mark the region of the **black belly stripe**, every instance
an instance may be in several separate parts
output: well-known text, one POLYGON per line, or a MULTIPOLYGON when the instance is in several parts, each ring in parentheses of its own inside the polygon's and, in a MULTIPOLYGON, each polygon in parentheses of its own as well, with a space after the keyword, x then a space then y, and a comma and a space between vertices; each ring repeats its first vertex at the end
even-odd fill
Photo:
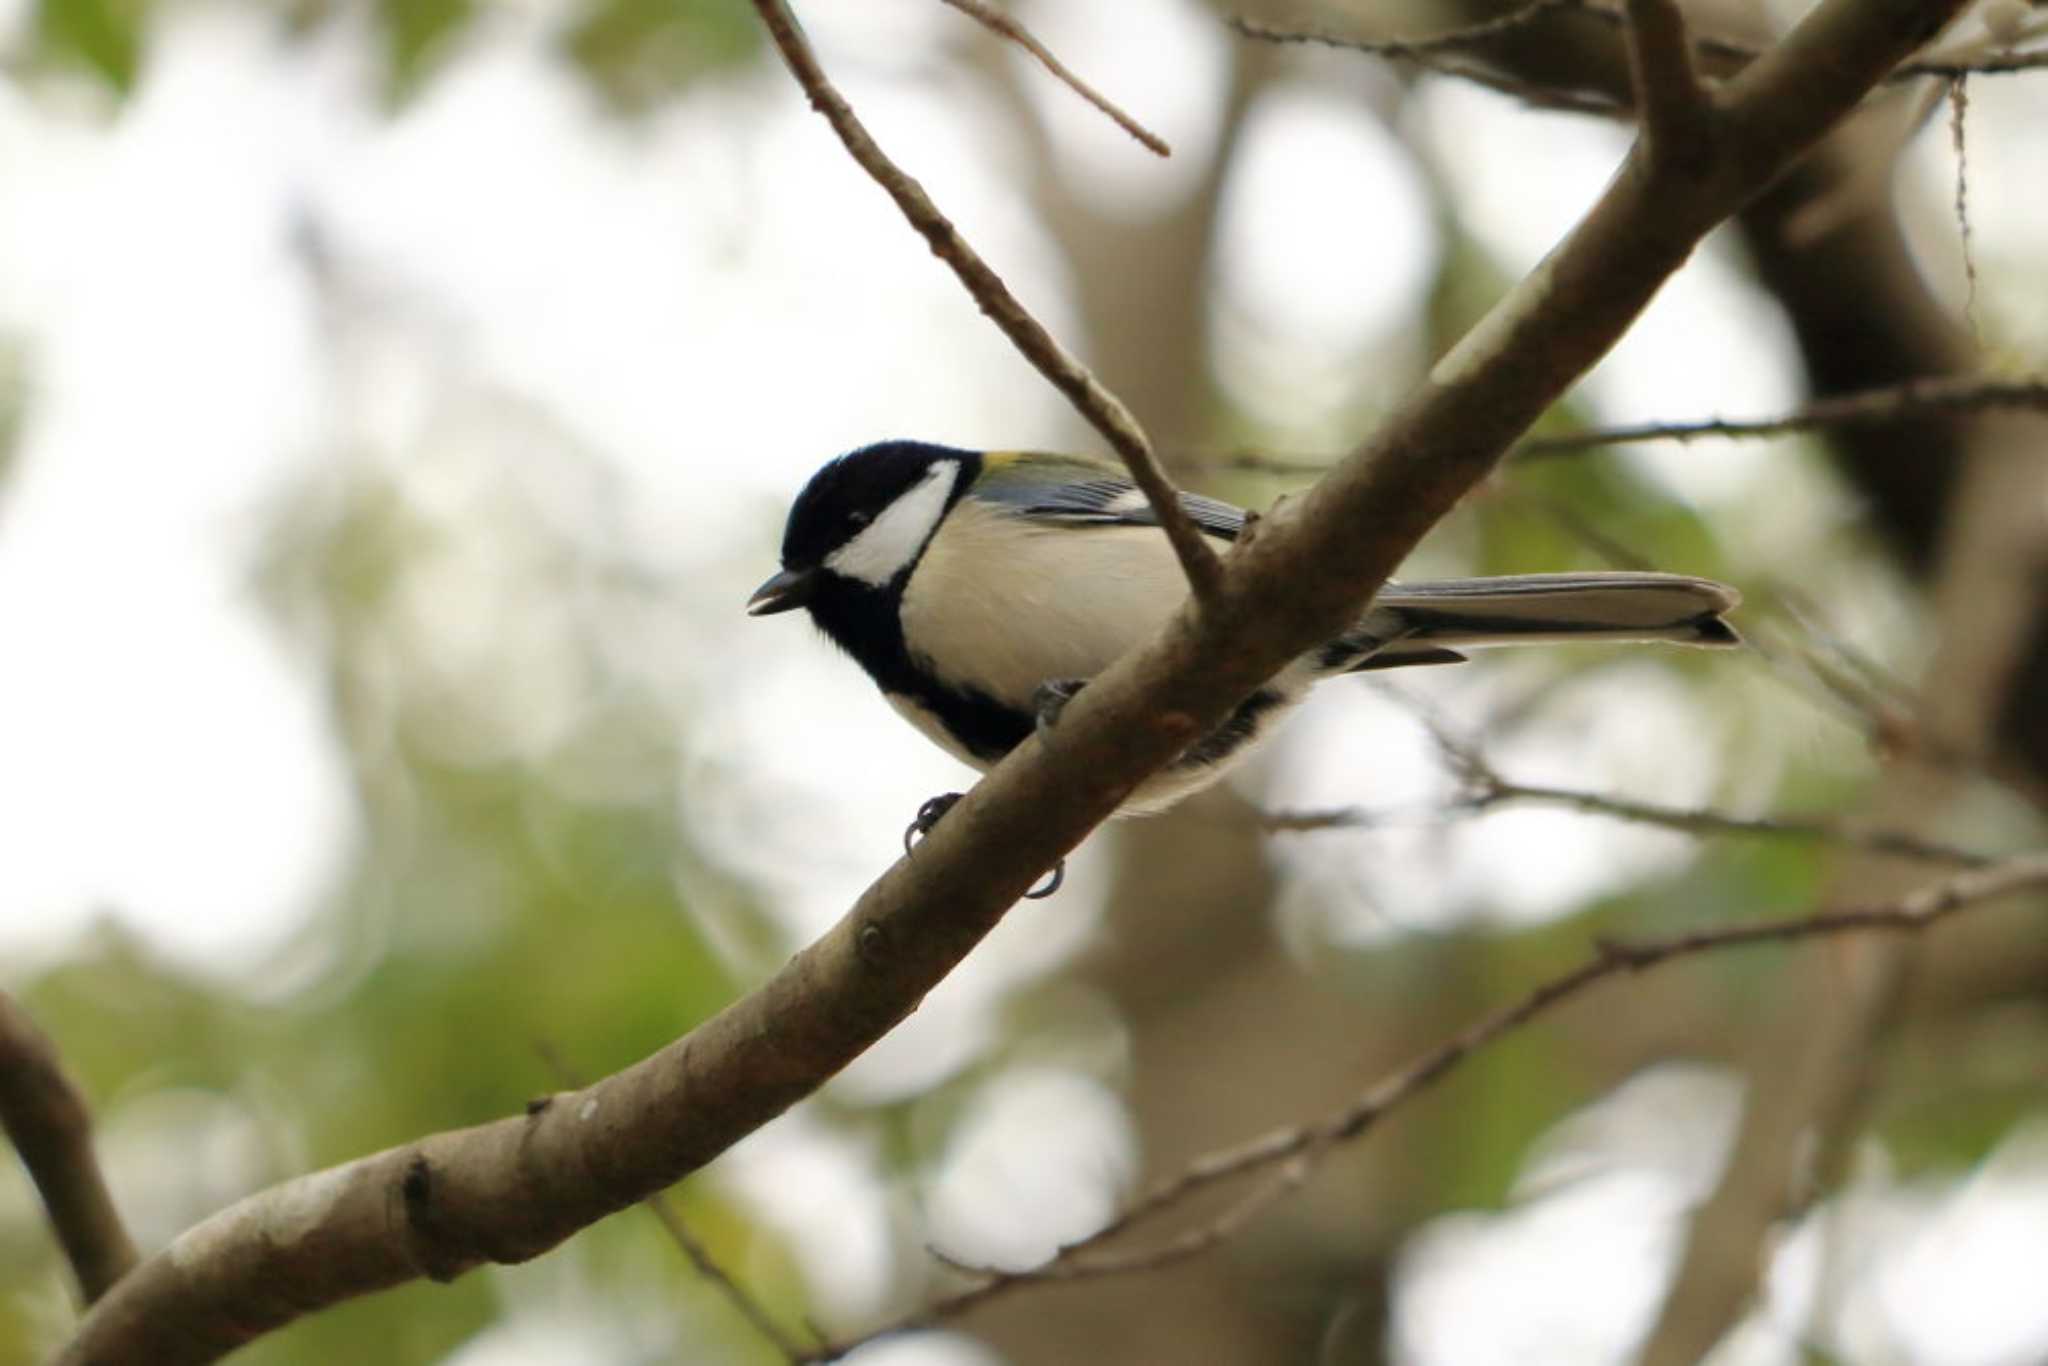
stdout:
POLYGON ((884 688, 884 694, 903 698, 937 716, 941 724, 960 746, 977 759, 992 763, 1005 755, 1034 731, 1034 720, 976 690, 961 692, 937 684, 913 688, 884 688))
POLYGON ((1285 701, 1283 695, 1271 689, 1261 689, 1242 702, 1219 727, 1187 750, 1176 763, 1175 767, 1208 766, 1221 762, 1257 733, 1261 717, 1285 701))

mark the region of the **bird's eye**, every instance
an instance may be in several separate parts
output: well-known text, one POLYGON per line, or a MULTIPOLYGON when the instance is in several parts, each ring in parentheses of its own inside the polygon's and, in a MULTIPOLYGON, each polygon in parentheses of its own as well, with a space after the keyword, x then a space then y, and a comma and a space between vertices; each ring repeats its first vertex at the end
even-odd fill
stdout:
POLYGON ((850 524, 855 527, 866 527, 872 520, 871 514, 863 511, 855 511, 850 514, 848 519, 850 524))

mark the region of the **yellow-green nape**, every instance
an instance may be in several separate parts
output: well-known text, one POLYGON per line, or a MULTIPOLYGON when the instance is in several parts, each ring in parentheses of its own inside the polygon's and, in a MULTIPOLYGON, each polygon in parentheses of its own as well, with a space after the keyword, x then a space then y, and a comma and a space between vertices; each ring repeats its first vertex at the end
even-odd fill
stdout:
POLYGON ((1079 478, 1123 476, 1124 468, 1120 463, 1105 457, 1072 453, 1022 450, 982 451, 981 458, 985 469, 1001 471, 1019 465, 1025 465, 1049 478, 1064 470, 1079 478))

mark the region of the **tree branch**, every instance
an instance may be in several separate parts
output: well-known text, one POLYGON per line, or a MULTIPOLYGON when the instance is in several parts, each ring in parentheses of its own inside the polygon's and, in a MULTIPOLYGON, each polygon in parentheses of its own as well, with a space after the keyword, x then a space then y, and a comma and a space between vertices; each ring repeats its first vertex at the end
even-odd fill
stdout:
POLYGON ((1105 115, 1148 150, 1163 158, 1172 155, 1170 146, 1068 68, 1014 17, 980 0, 942 0, 946 4, 976 20, 1001 37, 1012 42, 1035 58, 1048 72, 1105 115))
POLYGON ((1641 113, 1645 139, 1655 158, 1693 173, 1704 169, 1704 161, 1717 149, 1712 126, 1712 103, 1693 65, 1693 51, 1682 12, 1674 0, 1625 0, 1628 23, 1626 33, 1632 84, 1641 113))
MULTIPOLYGON (((1458 55, 1488 46, 1559 14, 1586 15, 1620 27, 1631 22, 1625 6, 1592 0, 1536 0, 1487 20, 1416 38, 1363 38, 1310 30, 1281 28, 1234 15, 1225 21, 1245 37, 1277 44, 1312 44, 1395 60, 1407 60, 1447 74, 1465 77, 1544 107, 1611 116, 1628 112, 1615 101, 1591 92, 1562 90, 1528 81, 1504 71, 1475 69, 1452 60, 1458 55)), ((1879 84, 1898 84, 1921 79, 1952 81, 1969 76, 2023 74, 2048 67, 2048 51, 2004 52, 1987 55, 1937 54, 1923 60, 1903 61, 1882 77, 1879 84)), ((1687 42, 1692 55, 1734 66, 1747 65, 1765 50, 1748 43, 1709 35, 1695 35, 1687 42)))
POLYGON ((1785 414, 1770 418, 1736 420, 1713 418, 1690 422, 1622 425, 1532 440, 1517 447, 1516 458, 1537 459, 1614 445, 1666 440, 1687 441, 1710 437, 1741 439, 1770 437, 1850 426, 1867 426, 1935 416, 1957 416, 1999 409, 2018 409, 2048 412, 2048 380, 2007 380, 1964 375, 1927 378, 1820 399, 1785 414))
POLYGON ((1414 39, 1351 39, 1318 32, 1281 29, 1239 16, 1228 17, 1227 24, 1244 37, 1275 44, 1314 45, 1365 53, 1394 61, 1405 60, 1432 70, 1491 88, 1538 108, 1616 118, 1629 113, 1621 103, 1600 92, 1567 89, 1533 82, 1464 58, 1463 53, 1532 25, 1552 13, 1579 10, 1581 0, 1533 0, 1530 4, 1481 22, 1414 39))
MULTIPOLYGON (((1812 841, 1953 867, 1984 867, 1996 862, 1990 855, 1928 840, 1904 831, 1866 828, 1830 820, 1783 817, 1744 817, 1706 807, 1679 807, 1630 799, 1600 792, 1515 782, 1488 771, 1468 795, 1444 807, 1418 814, 1438 820, 1481 815, 1499 806, 1518 803, 1559 807, 1630 823, 1666 829, 1703 838, 1734 836, 1812 841)), ((1306 833, 1329 830, 1383 828, 1410 820, 1419 813, 1374 811, 1360 806, 1261 813, 1261 824, 1271 832, 1306 833)))
POLYGON ((1206 603, 1215 596, 1221 576, 1220 562, 1207 537, 1199 531, 1180 504, 1179 493, 1156 456, 1145 433, 1129 410, 1016 299, 1002 280, 964 238, 921 187, 886 155, 824 72, 784 0, 753 0, 754 6, 786 64, 816 110, 829 124, 855 162, 890 196, 909 223, 952 270, 983 310, 1021 352, 1116 449, 1169 537, 1197 600, 1206 603))
MULTIPOLYGON (((1709 418, 1688 421, 1613 425, 1521 441, 1507 457, 1517 463, 1554 458, 1612 446, 1667 441, 1686 443, 1706 438, 1754 439, 2005 410, 2048 412, 2048 380, 1986 378, 1975 374, 1924 378, 1822 398, 1775 417, 1743 419, 1709 418)), ((1231 455, 1187 460, 1187 468, 1226 469, 1288 476, 1316 476, 1329 470, 1332 460, 1242 452, 1231 455)))
POLYGON ((96 1301, 137 1263, 138 1255, 115 1206, 93 1151, 89 1107, 64 1067, 52 1041, 8 994, 0 991, 0 1124, 13 1144, 41 1195, 50 1223, 71 1266, 86 1304, 96 1301))
POLYGON ((1098 1231, 1064 1247, 1043 1265, 1020 1271, 961 1268, 977 1277, 967 1288, 857 1338, 830 1343, 804 1360, 832 1361, 873 1340, 957 1317, 988 1300, 1029 1285, 1119 1275, 1156 1269, 1210 1250, 1301 1184, 1328 1151, 1365 1133, 1392 1112, 1443 1080, 1470 1057, 1603 982, 1712 952, 1862 933, 1919 934, 1966 909, 2029 891, 2048 889, 2048 854, 2032 854, 1952 875, 1888 904, 1843 909, 1702 930, 1633 943, 1600 940, 1584 963, 1533 988, 1516 1002, 1486 1015, 1369 1088, 1348 1105, 1312 1123, 1276 1129, 1232 1148, 1209 1153, 1147 1192, 1098 1231), (1266 1170, 1274 1176, 1217 1215, 1152 1248, 1115 1254, 1096 1251, 1109 1242, 1186 1204, 1203 1191, 1266 1170))
MULTIPOLYGON (((1964 0, 1824 0, 1789 38, 1731 84, 1717 122, 1734 141, 1704 178, 1654 177, 1639 146, 1582 222, 1420 385, 1357 451, 1301 497, 1276 508, 1231 554, 1211 602, 1184 608, 1158 635, 1089 682, 1046 739, 1029 740, 994 768, 907 858, 888 869, 841 921, 761 986, 646 1061, 517 1117, 430 1137, 254 1194, 196 1227, 128 1275, 86 1317, 60 1363, 146 1361, 162 1366, 205 1362, 301 1314, 422 1275, 447 1279, 485 1260, 522 1261, 696 1169, 812 1091, 907 1015, 1029 888, 1151 773, 1176 757, 1286 664, 1352 624, 1394 567, 1542 412, 1613 343, 1710 228, 1760 191, 1964 0)), ((958 236, 906 178, 892 188, 927 237, 977 282, 994 280, 952 248, 958 236)), ((836 96, 815 80, 805 83, 859 155, 876 156, 836 96)), ((755 0, 785 41, 795 30, 776 0, 755 0)), ((784 55, 816 77, 806 48, 789 42, 784 55)), ((1062 371, 1063 390, 1087 392, 1062 371)))

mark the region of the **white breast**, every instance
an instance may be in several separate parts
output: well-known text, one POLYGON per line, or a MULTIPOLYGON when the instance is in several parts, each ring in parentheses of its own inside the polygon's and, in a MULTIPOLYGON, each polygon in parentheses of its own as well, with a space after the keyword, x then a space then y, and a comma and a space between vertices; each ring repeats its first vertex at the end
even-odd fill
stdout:
POLYGON ((1090 678, 1159 628, 1185 598, 1188 585, 1163 533, 1152 527, 1040 527, 967 501, 956 506, 934 536, 906 587, 900 614, 907 642, 946 683, 977 689, 1009 705, 1027 709, 1038 686, 1049 680, 1090 678))

